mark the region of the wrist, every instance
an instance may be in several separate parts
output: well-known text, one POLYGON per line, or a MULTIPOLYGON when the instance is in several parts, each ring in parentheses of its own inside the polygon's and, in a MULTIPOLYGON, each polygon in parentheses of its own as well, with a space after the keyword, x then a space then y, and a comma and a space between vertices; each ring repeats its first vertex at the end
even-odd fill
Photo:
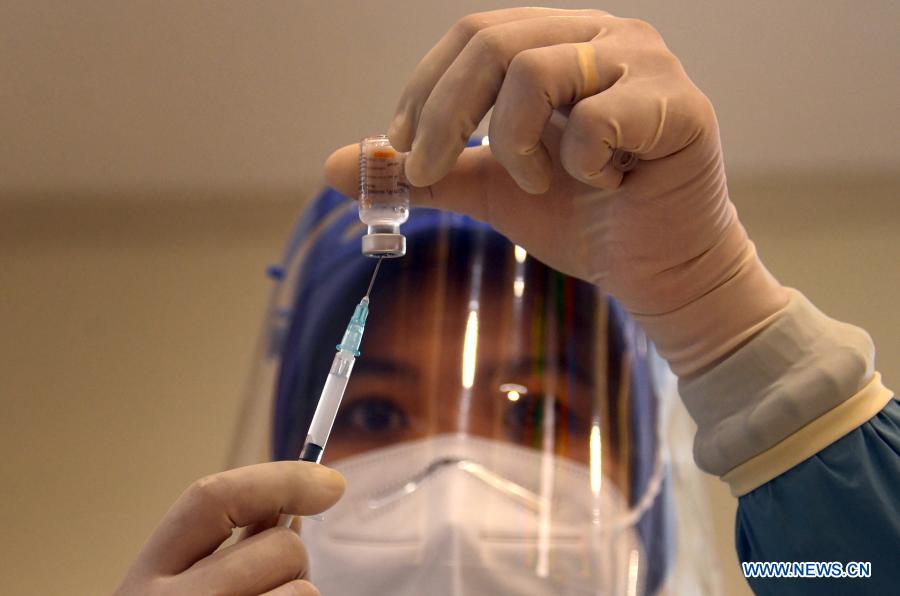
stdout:
POLYGON ((694 448, 695 459, 703 471, 720 476, 729 483, 735 496, 746 493, 811 456, 875 415, 890 400, 892 393, 882 386, 874 369, 874 346, 869 335, 862 329, 827 317, 798 292, 788 289, 789 302, 772 323, 744 345, 707 372, 679 382, 679 393, 698 428, 694 448))
POLYGON ((733 273, 710 291, 672 312, 652 315, 631 314, 654 342, 659 352, 669 363, 676 375, 683 379, 689 378, 713 367, 773 322, 788 304, 788 292, 771 274, 758 258, 753 243, 747 239, 733 273))

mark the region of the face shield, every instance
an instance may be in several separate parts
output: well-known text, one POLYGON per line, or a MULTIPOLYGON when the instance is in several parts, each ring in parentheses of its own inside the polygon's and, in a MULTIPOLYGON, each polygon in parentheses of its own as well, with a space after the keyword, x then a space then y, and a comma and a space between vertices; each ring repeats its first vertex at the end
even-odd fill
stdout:
MULTIPOLYGON (((311 553, 313 580, 324 593, 394 594, 640 594, 656 592, 670 564, 672 536, 660 426, 662 405, 647 340, 616 303, 590 285, 548 268, 486 226, 454 214, 415 209, 405 227, 407 256, 383 262, 372 293, 365 337, 322 461, 344 473, 349 484, 344 498, 319 521, 305 520, 303 536, 311 553)), ((283 265, 270 271, 276 283, 253 383, 233 463, 249 463, 268 438, 274 459, 297 458, 346 320, 365 291, 375 262, 358 254, 363 232, 352 203, 330 191, 314 202, 290 244, 283 265)))

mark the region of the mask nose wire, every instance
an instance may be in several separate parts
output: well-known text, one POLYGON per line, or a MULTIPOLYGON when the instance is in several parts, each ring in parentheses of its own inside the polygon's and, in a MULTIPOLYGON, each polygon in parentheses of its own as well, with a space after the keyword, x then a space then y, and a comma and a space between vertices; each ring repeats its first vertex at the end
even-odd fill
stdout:
MULTIPOLYGON (((534 512, 539 513, 542 507, 551 505, 547 499, 471 460, 457 457, 443 457, 434 461, 402 485, 373 496, 366 501, 367 508, 371 511, 376 511, 400 501, 420 490, 427 481, 448 468, 454 468, 468 474, 534 512)), ((662 484, 665 477, 663 462, 662 446, 657 448, 657 461, 646 492, 636 505, 623 512, 608 519, 606 531, 618 531, 638 523, 651 508, 662 492, 662 484)))
POLYGON ((467 459, 452 457, 444 457, 433 462, 401 486, 384 493, 372 497, 367 501, 367 505, 370 510, 374 511, 393 504, 413 494, 420 489, 427 481, 448 468, 455 468, 477 479, 483 483, 521 504, 536 512, 540 509, 542 502, 541 497, 524 487, 490 470, 484 466, 467 459))

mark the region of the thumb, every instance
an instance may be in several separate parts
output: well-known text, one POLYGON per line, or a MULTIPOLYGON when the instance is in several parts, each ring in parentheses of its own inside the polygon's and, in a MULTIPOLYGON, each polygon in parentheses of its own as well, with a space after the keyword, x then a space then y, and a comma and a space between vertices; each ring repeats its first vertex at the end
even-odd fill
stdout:
MULTIPOLYGON (((456 212, 489 223, 492 210, 487 201, 514 201, 525 194, 501 165, 492 156, 489 147, 480 146, 465 149, 450 172, 443 178, 432 185, 424 187, 410 186, 412 205, 435 208, 456 212)), ((328 184, 342 193, 354 199, 358 198, 359 188, 359 147, 355 144, 345 146, 337 150, 325 161, 325 176, 328 184)))
POLYGON ((338 472, 317 464, 294 461, 279 461, 243 467, 206 477, 192 484, 173 504, 144 546, 139 557, 146 567, 167 573, 179 573, 197 561, 215 551, 231 534, 233 529, 276 517, 283 512, 296 515, 310 515, 320 513, 335 504, 344 492, 345 481, 338 472))

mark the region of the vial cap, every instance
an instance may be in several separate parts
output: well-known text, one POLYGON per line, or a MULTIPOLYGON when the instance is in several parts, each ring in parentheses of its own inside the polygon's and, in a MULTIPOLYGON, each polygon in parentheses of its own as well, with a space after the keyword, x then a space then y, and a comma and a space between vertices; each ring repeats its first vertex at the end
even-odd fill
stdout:
POLYGON ((367 256, 385 258, 393 258, 405 256, 406 251, 406 239, 402 234, 396 233, 371 233, 363 236, 362 241, 362 253, 367 256))

